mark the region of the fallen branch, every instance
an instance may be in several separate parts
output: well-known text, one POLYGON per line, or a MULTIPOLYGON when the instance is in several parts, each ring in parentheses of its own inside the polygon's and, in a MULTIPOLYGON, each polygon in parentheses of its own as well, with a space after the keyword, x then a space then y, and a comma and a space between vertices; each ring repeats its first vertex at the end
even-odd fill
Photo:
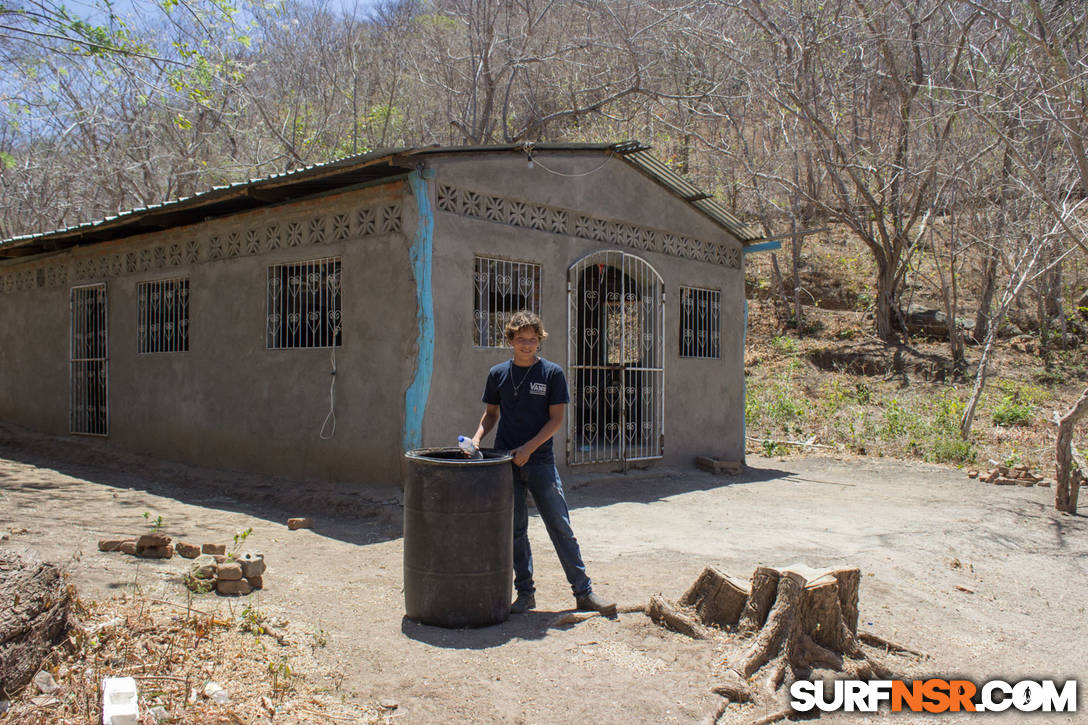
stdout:
POLYGON ((889 652, 907 654, 925 659, 927 655, 896 643, 892 642, 870 632, 859 632, 858 637, 860 641, 873 647, 884 649, 889 652))
POLYGON ((187 610, 185 611, 205 616, 212 616, 208 613, 191 607, 181 605, 167 600, 152 598, 147 598, 146 601, 148 601, 170 606, 179 610, 187 610))
POLYGON ((139 680, 165 680, 181 682, 188 682, 189 678, 173 676, 159 675, 134 675, 132 679, 139 680))
POLYGON ((705 639, 701 625, 692 618, 676 609, 659 595, 652 595, 646 611, 649 617, 654 621, 672 630, 695 639, 705 639))
POLYGON ((752 722, 750 725, 769 725, 789 717, 793 712, 792 708, 787 707, 775 712, 769 714, 752 722))
POLYGON ((338 716, 323 712, 314 711, 301 707, 295 707, 296 711, 328 719, 342 721, 358 722, 358 716, 338 716))
POLYGON ((769 443, 785 445, 791 445, 805 447, 820 448, 834 450, 838 450, 838 446, 819 444, 811 441, 797 441, 774 439, 764 438, 760 438, 752 436, 746 436, 746 439, 761 443, 769 443))

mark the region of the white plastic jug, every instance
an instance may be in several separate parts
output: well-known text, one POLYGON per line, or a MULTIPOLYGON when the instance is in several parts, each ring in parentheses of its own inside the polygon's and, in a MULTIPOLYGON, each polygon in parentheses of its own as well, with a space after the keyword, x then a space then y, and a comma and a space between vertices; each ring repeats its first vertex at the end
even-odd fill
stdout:
POLYGON ((103 680, 103 725, 139 725, 139 718, 138 694, 135 680, 131 677, 108 677, 103 680))

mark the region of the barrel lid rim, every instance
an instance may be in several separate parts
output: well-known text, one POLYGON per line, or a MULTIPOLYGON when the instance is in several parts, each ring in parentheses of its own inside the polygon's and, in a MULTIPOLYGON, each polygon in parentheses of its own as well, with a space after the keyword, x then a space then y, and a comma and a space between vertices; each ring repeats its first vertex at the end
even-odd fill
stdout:
POLYGON ((446 453, 459 452, 459 448, 454 446, 446 447, 433 447, 414 449, 405 452, 404 457, 411 460, 434 465, 462 466, 466 465, 475 466, 500 464, 512 461, 514 456, 508 451, 502 449, 486 448, 481 448, 481 452, 499 454, 495 457, 482 459, 469 459, 437 458, 426 455, 427 453, 442 452, 446 453))

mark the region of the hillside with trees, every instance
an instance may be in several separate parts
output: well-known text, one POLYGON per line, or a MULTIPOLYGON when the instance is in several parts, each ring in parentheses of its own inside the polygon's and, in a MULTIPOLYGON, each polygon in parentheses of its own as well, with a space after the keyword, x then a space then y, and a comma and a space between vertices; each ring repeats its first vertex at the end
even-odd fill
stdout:
POLYGON ((1047 0, 803 0, 787 3, 746 0, 406 0, 362 7, 320 2, 165 0, 128 15, 105 0, 77 12, 48 0, 21 0, 0 6, 0 61, 4 68, 0 114, 0 239, 57 228, 381 147, 638 139, 652 145, 657 156, 784 244, 779 252, 749 258, 751 317, 749 432, 764 453, 825 446, 837 452, 913 456, 961 464, 992 458, 1056 467, 1058 509, 1076 511, 1078 455, 1071 443, 1075 423, 1088 404, 1081 345, 1086 337, 1084 260, 1088 242, 1084 204, 1088 190, 1088 15, 1079 4, 1047 0), (818 420, 776 407, 800 395, 837 407, 818 420), (901 401, 908 388, 926 404, 917 410, 901 401), (1002 431, 1032 430, 1022 441, 1002 431))

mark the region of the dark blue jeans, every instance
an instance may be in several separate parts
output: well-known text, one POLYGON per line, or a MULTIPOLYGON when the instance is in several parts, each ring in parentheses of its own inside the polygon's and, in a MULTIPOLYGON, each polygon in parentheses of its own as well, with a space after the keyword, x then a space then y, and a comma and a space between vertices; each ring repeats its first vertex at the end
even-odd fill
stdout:
POLYGON ((571 528, 569 513, 558 472, 553 463, 542 464, 528 464, 522 467, 513 466, 514 476, 514 506, 513 547, 515 587, 518 594, 531 594, 535 592, 532 556, 528 534, 528 517, 526 493, 531 492, 538 511, 550 537, 575 597, 585 596, 592 591, 591 582, 586 573, 578 543, 571 528))

